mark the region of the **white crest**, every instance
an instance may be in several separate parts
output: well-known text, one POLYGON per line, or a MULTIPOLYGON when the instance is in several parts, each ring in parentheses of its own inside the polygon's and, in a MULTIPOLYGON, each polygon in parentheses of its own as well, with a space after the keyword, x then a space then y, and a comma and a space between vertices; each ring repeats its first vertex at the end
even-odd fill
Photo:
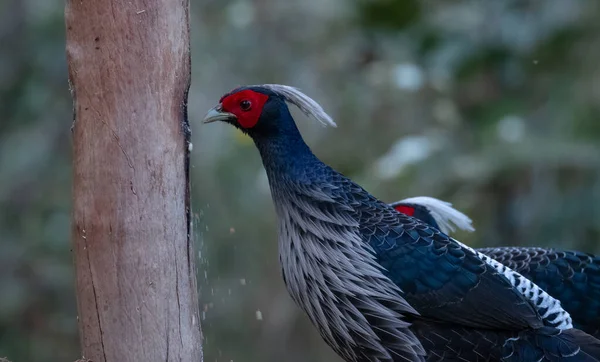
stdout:
POLYGON ((283 98, 288 102, 296 106, 307 116, 315 119, 325 126, 337 127, 336 123, 333 120, 323 109, 318 103, 303 93, 297 88, 289 86, 276 84, 264 84, 262 85, 256 85, 250 87, 260 87, 265 88, 275 93, 283 98))
POLYGON ((391 204, 395 206, 401 204, 410 204, 421 205, 428 209, 432 216, 438 224, 441 231, 447 234, 455 231, 455 226, 461 230, 473 232, 475 230, 472 225, 472 221, 468 216, 454 208, 453 208, 451 203, 430 197, 421 196, 419 197, 408 198, 391 204))

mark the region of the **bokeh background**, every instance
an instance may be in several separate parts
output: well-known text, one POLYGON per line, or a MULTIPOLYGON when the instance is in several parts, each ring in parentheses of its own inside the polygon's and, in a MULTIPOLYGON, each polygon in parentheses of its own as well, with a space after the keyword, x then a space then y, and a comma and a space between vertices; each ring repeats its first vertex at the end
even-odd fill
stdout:
MULTIPOLYGON (((193 78, 189 109, 193 130, 192 186, 206 362, 338 361, 288 297, 279 273, 274 212, 260 158, 249 140, 227 125, 200 126, 201 117, 223 94, 238 85, 273 82, 297 86, 321 103, 339 124, 337 129, 325 129, 296 113, 302 132, 317 155, 386 201, 425 194, 447 200, 473 217, 476 233, 457 233, 459 239, 473 246, 526 245, 561 247, 600 253, 600 2, 583 0, 305 0, 191 0, 193 78)), ((63 12, 64 0, 0 0, 0 354, 16 362, 73 361, 79 357, 73 271, 69 232, 71 200, 71 101, 67 85, 63 12)))

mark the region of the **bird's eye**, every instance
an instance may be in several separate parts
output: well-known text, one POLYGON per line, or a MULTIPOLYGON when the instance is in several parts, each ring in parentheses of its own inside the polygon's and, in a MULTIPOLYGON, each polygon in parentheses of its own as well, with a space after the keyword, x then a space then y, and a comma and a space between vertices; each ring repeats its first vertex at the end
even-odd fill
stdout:
POLYGON ((251 102, 248 100, 243 100, 240 102, 240 106, 243 111, 248 111, 251 107, 251 102))

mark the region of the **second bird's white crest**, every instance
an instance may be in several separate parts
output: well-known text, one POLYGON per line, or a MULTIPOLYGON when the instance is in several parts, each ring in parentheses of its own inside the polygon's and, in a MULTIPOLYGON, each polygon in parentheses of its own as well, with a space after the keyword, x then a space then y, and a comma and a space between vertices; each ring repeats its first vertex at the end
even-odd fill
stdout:
POLYGON ((451 203, 434 198, 425 196, 421 196, 417 197, 409 198, 400 201, 394 204, 414 204, 421 205, 427 208, 435 220, 438 224, 441 231, 447 234, 455 231, 454 224, 458 229, 471 232, 475 230, 472 225, 472 221, 468 216, 454 208, 453 208, 451 203))

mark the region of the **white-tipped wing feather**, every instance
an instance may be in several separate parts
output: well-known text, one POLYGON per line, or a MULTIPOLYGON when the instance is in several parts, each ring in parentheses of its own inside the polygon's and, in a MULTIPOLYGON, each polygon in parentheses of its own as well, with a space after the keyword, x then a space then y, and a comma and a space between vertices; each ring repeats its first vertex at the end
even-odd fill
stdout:
MULTIPOLYGON (((460 242, 455 240, 460 245, 477 255, 479 258, 492 267, 499 273, 505 276, 512 285, 528 299, 530 300, 545 321, 550 325, 560 329, 568 329, 573 328, 570 314, 562 308, 560 301, 547 294, 544 290, 528 279, 497 261, 460 242)), ((468 216, 453 208, 451 203, 434 198, 421 196, 406 199, 392 203, 391 206, 404 205, 410 207, 412 205, 425 207, 438 224, 440 231, 447 234, 455 229, 454 225, 462 230, 473 231, 472 221, 468 216)))

